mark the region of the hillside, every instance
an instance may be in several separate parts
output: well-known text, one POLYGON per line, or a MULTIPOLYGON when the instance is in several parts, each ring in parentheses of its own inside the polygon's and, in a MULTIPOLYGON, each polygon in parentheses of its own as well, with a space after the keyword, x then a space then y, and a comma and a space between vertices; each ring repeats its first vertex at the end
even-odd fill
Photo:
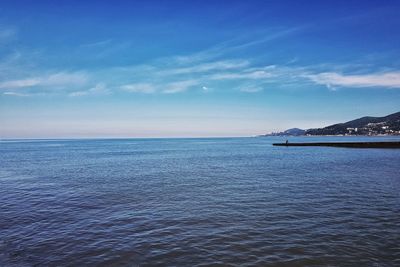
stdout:
POLYGON ((306 130, 301 129, 297 128, 292 128, 287 130, 286 130, 282 132, 274 132, 269 134, 261 135, 261 137, 264 136, 301 136, 305 134, 306 130))
POLYGON ((306 130, 305 134, 308 135, 367 135, 390 134, 400 134, 400 112, 399 112, 382 117, 364 117, 343 123, 336 124, 332 125, 322 128, 312 129, 306 130))

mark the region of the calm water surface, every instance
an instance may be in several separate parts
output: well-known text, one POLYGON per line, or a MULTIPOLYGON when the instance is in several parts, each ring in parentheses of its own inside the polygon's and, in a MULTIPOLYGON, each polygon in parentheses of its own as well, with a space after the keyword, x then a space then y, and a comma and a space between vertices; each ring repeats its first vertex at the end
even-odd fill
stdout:
MULTIPOLYGON (((400 149, 360 149, 317 147, 272 147, 271 142, 284 140, 277 138, 234 138, 230 139, 171 139, 81 140, 24 140, 0 142, 0 266, 279 266, 400 266, 400 149)), ((337 138, 304 139, 329 141, 337 138)))

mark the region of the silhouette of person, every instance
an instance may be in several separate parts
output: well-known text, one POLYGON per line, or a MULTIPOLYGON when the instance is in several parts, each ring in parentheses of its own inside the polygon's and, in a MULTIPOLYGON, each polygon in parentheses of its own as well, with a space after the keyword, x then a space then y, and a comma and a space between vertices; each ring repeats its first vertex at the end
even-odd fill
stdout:
POLYGON ((288 144, 288 140, 286 140, 286 146, 288 144))

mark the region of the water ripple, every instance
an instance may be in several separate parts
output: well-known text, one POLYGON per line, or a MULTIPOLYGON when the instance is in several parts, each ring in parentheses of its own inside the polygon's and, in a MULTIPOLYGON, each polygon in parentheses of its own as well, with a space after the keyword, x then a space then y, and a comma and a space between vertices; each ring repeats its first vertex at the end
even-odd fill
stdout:
POLYGON ((274 140, 249 138, 245 139, 85 140, 54 140, 38 142, 2 142, 0 148, 0 266, 247 266, 400 266, 400 172, 398 168, 400 152, 396 150, 353 150, 330 148, 278 149, 270 145, 274 140))

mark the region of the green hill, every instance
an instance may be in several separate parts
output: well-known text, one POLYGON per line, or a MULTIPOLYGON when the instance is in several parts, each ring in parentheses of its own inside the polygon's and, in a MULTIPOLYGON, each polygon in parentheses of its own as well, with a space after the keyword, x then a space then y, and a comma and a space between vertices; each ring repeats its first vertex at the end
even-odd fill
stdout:
POLYGON ((400 134, 400 112, 399 112, 383 117, 364 117, 343 123, 336 124, 328 126, 323 128, 319 128, 306 130, 305 134, 308 135, 367 135, 390 134, 400 134))

